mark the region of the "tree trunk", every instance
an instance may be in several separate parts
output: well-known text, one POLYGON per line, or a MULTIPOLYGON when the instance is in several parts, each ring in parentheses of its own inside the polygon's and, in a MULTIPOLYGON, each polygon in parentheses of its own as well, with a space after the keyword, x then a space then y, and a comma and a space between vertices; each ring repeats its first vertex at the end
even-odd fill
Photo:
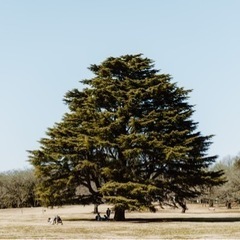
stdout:
POLYGON ((98 204, 94 204, 94 214, 97 214, 98 212, 98 204))
POLYGON ((184 202, 181 207, 182 207, 182 213, 185 213, 187 209, 186 203, 184 202))
POLYGON ((124 221, 125 219, 125 210, 122 208, 115 208, 114 220, 117 221, 124 221))
POLYGON ((209 202, 209 207, 214 207, 214 203, 212 199, 210 199, 209 202))

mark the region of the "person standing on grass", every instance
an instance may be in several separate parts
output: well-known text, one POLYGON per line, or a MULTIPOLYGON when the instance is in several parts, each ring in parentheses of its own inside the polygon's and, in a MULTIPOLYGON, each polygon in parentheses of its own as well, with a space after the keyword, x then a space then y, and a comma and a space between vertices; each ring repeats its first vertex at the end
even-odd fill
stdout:
POLYGON ((110 218, 111 210, 108 208, 107 207, 106 214, 107 218, 109 219, 110 218))

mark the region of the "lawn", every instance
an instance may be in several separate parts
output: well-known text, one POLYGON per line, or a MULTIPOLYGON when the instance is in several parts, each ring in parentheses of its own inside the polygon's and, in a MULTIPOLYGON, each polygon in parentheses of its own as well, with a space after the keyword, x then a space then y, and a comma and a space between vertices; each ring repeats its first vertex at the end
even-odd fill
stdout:
MULTIPOLYGON (((94 221, 93 206, 89 206, 64 206, 60 208, 34 208, 12 209, 4 209, 0 210, 0 239, 240 239, 240 210, 238 207, 228 210, 224 207, 217 207, 213 210, 209 210, 208 207, 200 205, 189 205, 189 210, 183 215, 180 209, 160 209, 156 213, 144 212, 126 212, 126 222, 116 222, 112 220, 108 221, 94 221), (63 225, 50 225, 47 221, 48 217, 52 217, 57 214, 63 219, 63 225)), ((99 210, 103 216, 108 206, 104 205, 100 205, 99 210)))

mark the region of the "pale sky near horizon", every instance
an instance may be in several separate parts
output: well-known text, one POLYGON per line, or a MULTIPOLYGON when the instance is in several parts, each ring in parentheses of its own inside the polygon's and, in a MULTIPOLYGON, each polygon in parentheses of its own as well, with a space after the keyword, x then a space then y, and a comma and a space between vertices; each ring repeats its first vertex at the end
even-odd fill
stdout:
POLYGON ((116 57, 127 54, 141 53, 145 56, 155 61, 155 68, 171 75, 178 86, 187 89, 193 89, 189 99, 189 103, 195 105, 195 113, 192 118, 195 122, 199 122, 198 129, 204 135, 214 134, 213 143, 208 151, 209 155, 218 155, 220 160, 227 156, 237 156, 240 151, 240 110, 238 105, 240 101, 240 73, 239 69, 240 57, 240 1, 233 0, 109 0, 0 0, 0 85, 1 89, 0 100, 1 117, 0 122, 0 172, 16 169, 30 168, 27 150, 38 149, 40 138, 45 137, 46 130, 60 120, 67 109, 62 100, 66 92, 74 88, 83 88, 79 81, 89 77, 91 73, 87 68, 92 64, 98 64, 111 56, 116 57))

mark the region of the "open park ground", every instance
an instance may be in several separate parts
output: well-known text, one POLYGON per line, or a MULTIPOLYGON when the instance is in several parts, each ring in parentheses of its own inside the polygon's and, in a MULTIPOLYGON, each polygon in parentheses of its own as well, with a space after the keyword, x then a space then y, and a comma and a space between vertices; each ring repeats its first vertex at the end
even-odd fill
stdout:
MULTIPOLYGON (((180 209, 170 209, 172 208, 159 209, 156 213, 146 212, 126 212, 126 221, 122 222, 116 222, 112 220, 108 221, 95 221, 95 214, 93 214, 93 205, 85 206, 65 206, 58 208, 42 208, 0 209, 0 239, 117 239, 210 239, 240 239, 240 208, 236 206, 229 210, 222 206, 215 206, 215 209, 210 209, 206 206, 194 204, 190 204, 186 213, 182 214, 180 209), (63 225, 52 225, 47 222, 48 217, 52 217, 59 214, 63 221, 63 225)), ((103 216, 108 206, 103 205, 99 205, 99 210, 103 216)))

